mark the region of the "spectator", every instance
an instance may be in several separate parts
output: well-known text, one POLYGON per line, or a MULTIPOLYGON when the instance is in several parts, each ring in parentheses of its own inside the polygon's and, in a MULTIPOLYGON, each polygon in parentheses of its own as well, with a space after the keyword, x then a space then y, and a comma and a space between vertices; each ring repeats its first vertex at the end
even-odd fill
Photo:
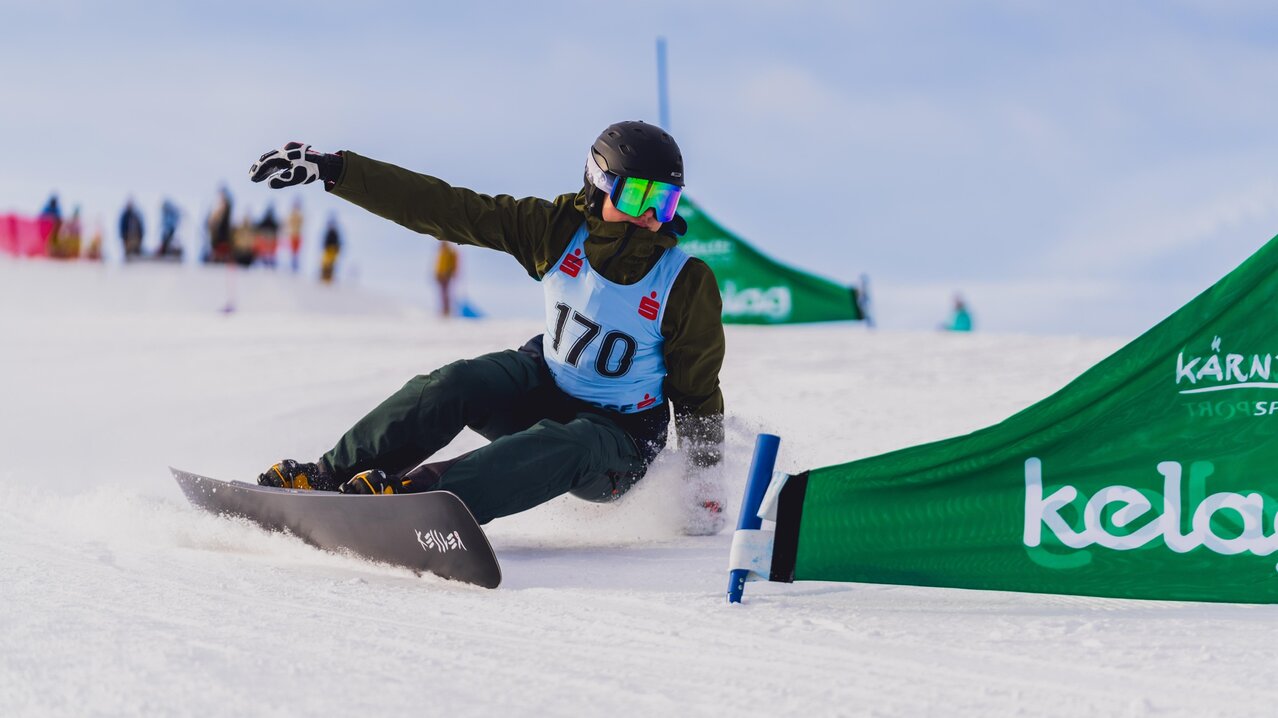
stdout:
POLYGON ((70 218, 61 224, 58 232, 54 235, 51 250, 51 255, 58 258, 74 259, 79 257, 81 249, 81 228, 80 207, 76 205, 70 218))
POLYGON ((278 249, 279 223, 275 215, 273 204, 270 204, 264 214, 255 227, 255 247, 254 252, 258 261, 266 266, 274 268, 276 264, 276 256, 278 249))
POLYGON ((291 258, 290 264, 292 272, 296 273, 299 269, 299 260, 302 238, 303 216, 301 204, 301 199, 296 199, 287 218, 288 241, 291 258))
POLYGON ((102 261, 102 252, 104 232, 103 221, 101 216, 97 216, 94 221, 93 226, 93 231, 85 255, 86 258, 92 261, 102 261))
POLYGON ((331 283, 334 277, 335 267, 342 243, 335 216, 330 216, 323 238, 323 251, 321 267, 321 280, 326 283, 331 283))
POLYGON ((58 256, 56 244, 61 227, 62 217, 57 195, 55 191, 50 197, 41 211, 39 216, 42 231, 48 231, 41 238, 47 248, 48 253, 53 256, 58 256))
POLYGON ((973 320, 964 300, 961 295, 956 294, 954 300, 954 307, 949 321, 945 329, 957 332, 970 332, 973 328, 973 320))
POLYGON ((56 193, 52 193, 49 199, 44 207, 41 211, 40 216, 61 221, 61 212, 58 197, 56 193))
POLYGON ((224 184, 219 190, 219 194, 214 206, 208 217, 207 228, 210 244, 210 253, 206 261, 222 263, 230 262, 232 258, 232 200, 227 188, 224 184))
POLYGON ((450 286, 456 274, 458 266, 458 253, 449 242, 440 241, 438 249, 435 271, 435 279, 440 289, 440 308, 441 316, 448 317, 452 315, 451 291, 450 286))
POLYGON ((235 263, 245 267, 251 266, 255 258, 255 228, 249 214, 246 210, 239 225, 234 230, 232 240, 232 256, 235 263))
POLYGON ((163 258, 168 257, 181 258, 182 249, 173 245, 181 214, 177 206, 167 198, 163 200, 161 211, 161 242, 156 256, 163 258))
POLYGON ((119 231, 124 247, 126 259, 140 256, 144 232, 144 227, 142 218, 136 207, 132 197, 126 199, 126 204, 121 214, 119 222, 119 231))

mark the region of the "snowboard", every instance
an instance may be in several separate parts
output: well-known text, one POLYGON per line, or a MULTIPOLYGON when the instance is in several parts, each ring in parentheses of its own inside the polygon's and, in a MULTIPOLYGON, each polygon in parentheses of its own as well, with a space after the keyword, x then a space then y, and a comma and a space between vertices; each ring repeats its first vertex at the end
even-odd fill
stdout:
POLYGON ((346 551, 370 559, 489 588, 496 588, 502 579, 499 563, 483 531, 465 504, 453 493, 440 491, 395 495, 348 495, 335 492, 284 489, 213 479, 169 467, 188 500, 196 507, 218 514, 244 517, 272 531, 286 530, 313 545, 329 551, 346 551))

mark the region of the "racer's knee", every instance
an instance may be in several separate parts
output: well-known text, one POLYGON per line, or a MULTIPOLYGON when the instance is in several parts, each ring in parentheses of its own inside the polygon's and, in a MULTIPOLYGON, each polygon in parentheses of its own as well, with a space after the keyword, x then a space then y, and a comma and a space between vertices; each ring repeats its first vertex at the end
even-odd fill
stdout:
POLYGON ((443 366, 427 375, 417 377, 409 382, 421 391, 420 400, 433 404, 444 404, 455 402, 465 407, 467 424, 483 420, 492 409, 509 401, 517 392, 516 388, 500 381, 500 376, 491 364, 480 359, 462 359, 443 366))

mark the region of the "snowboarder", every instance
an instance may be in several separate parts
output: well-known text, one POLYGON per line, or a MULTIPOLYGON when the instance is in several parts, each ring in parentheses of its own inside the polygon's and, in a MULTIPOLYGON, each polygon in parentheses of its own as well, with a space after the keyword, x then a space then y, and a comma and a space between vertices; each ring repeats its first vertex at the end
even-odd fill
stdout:
POLYGON ((283 460, 258 477, 262 485, 376 494, 447 490, 459 495, 481 523, 531 508, 565 493, 598 503, 616 499, 638 482, 665 444, 671 413, 689 468, 687 531, 714 534, 722 525, 722 500, 710 469, 721 461, 723 402, 718 376, 725 350, 719 289, 709 266, 676 248, 687 223, 675 213, 684 182, 682 154, 670 134, 641 122, 620 122, 607 127, 587 152, 583 189, 552 200, 488 196, 347 151, 327 155, 295 141, 263 155, 250 169, 250 179, 278 189, 322 180, 329 192, 410 229, 447 241, 510 253, 545 290, 546 331, 519 348, 459 361, 413 379, 354 425, 330 451, 313 463, 283 460), (488 445, 450 460, 422 464, 467 426, 492 441, 488 445))

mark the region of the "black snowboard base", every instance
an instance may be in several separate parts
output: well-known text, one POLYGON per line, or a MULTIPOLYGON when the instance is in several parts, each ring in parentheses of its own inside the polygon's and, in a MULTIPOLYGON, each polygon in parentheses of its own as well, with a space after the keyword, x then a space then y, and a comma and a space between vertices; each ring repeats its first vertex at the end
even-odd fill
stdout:
POLYGON ((320 549, 335 551, 347 550, 362 557, 489 588, 496 588, 501 582, 501 569, 485 534, 465 504, 454 493, 441 491, 385 496, 272 488, 239 482, 226 482, 169 468, 191 504, 217 514, 242 516, 270 530, 286 530, 320 549))

